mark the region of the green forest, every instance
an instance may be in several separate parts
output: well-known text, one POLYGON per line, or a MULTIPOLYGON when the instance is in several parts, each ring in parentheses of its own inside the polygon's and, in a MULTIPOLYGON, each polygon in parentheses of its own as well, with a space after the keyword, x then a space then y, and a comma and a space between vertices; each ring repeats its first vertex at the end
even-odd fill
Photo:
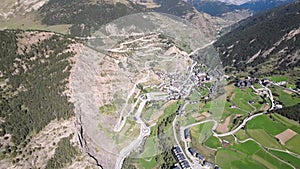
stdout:
MULTIPOLYGON (((3 136, 7 133, 12 135, 12 141, 15 145, 7 146, 0 152, 6 155, 16 155, 17 150, 27 144, 32 136, 44 128, 51 120, 58 119, 67 119, 74 115, 73 108, 73 104, 68 102, 68 97, 62 94, 66 89, 67 79, 70 74, 71 64, 68 58, 74 56, 74 53, 64 52, 68 47, 73 42, 65 37, 60 35, 53 35, 48 39, 36 43, 29 46, 24 45, 21 54, 17 54, 18 44, 18 40, 22 38, 24 32, 16 30, 8 30, 4 31, 0 31, 0 84, 0 93, 1 97, 0 104, 0 118, 4 120, 0 125, 0 136, 3 136), (31 59, 36 57, 39 59, 31 59)), ((0 144, 0 150, 2 148, 0 144)))

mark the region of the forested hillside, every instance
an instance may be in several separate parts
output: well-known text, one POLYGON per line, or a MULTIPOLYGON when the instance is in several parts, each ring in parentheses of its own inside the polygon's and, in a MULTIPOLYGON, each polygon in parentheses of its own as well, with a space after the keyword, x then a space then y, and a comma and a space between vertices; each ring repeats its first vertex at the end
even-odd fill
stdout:
POLYGON ((255 15, 236 24, 232 31, 222 37, 214 44, 217 48, 224 66, 227 71, 234 69, 246 71, 248 66, 248 71, 253 69, 257 73, 257 66, 262 66, 265 62, 265 69, 268 65, 272 65, 273 69, 268 71, 285 70, 299 65, 300 35, 300 17, 299 13, 300 9, 300 2, 298 1, 293 3, 277 8, 267 12, 255 15))
POLYGON ((102 1, 80 0, 51 0, 38 10, 42 18, 42 23, 48 25, 68 24, 72 24, 70 30, 71 34, 78 36, 89 36, 93 30, 97 30, 100 26, 110 22, 120 17, 135 13, 147 11, 146 7, 128 1, 127 4, 119 2, 113 3, 102 1))
POLYGON ((27 32, 15 30, 8 30, 4 31, 0 31, 0 93, 1 97, 0 104, 0 137, 12 138, 9 143, 0 145, 0 149, 1 157, 13 157, 20 153, 20 149, 26 145, 34 135, 43 129, 51 120, 58 119, 67 119, 74 115, 73 106, 69 101, 68 97, 65 93, 72 62, 70 58, 74 57, 74 53, 70 51, 66 51, 74 41, 63 36, 45 32, 27 32))

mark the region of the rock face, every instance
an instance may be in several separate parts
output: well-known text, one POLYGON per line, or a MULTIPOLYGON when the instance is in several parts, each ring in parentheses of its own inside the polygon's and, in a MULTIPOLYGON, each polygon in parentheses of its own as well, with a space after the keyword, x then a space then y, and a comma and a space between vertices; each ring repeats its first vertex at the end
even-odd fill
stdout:
POLYGON ((30 12, 38 10, 41 7, 50 0, 4 0, 4 2, 1 2, 2 4, 0 8, 0 17, 2 17, 5 19, 7 19, 16 15, 24 15, 30 12))

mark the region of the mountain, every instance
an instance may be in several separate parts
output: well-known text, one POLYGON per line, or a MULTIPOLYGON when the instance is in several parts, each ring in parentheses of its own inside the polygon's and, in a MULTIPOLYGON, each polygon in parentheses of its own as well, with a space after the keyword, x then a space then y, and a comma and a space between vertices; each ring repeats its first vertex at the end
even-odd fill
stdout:
POLYGON ((202 30, 211 36, 215 36, 218 30, 217 30, 220 25, 228 25, 225 21, 220 18, 212 17, 204 13, 198 11, 191 5, 182 0, 147 0, 149 1, 141 0, 79 0, 18 0, 13 1, 5 1, 2 10, 0 7, 0 28, 5 29, 9 28, 12 29, 16 28, 21 29, 36 29, 53 31, 61 33, 68 33, 80 37, 89 36, 103 25, 123 16, 143 12, 160 12, 177 16, 186 19, 195 24, 202 30))
POLYGON ((254 1, 250 1, 245 3, 239 6, 242 8, 247 9, 248 9, 254 12, 255 13, 265 11, 279 6, 282 5, 286 4, 290 2, 292 2, 295 0, 258 0, 254 1))
POLYGON ((148 11, 146 10, 148 9, 141 5, 126 0, 122 1, 101 1, 79 0, 51 0, 44 5, 38 10, 39 14, 42 18, 42 23, 46 25, 50 25, 71 24, 70 33, 77 36, 89 36, 93 30, 99 29, 101 25, 105 24, 123 16, 129 15, 135 13, 148 11))
POLYGON ((197 10, 207 13, 213 16, 220 16, 225 13, 232 12, 236 10, 241 10, 246 9, 238 5, 233 4, 229 4, 225 2, 218 1, 204 0, 198 0, 200 1, 194 0, 189 0, 188 2, 194 6, 197 10))
POLYGON ((232 70, 237 70, 255 73, 272 72, 290 69, 295 66, 299 66, 300 62, 299 51, 300 53, 300 2, 297 1, 292 3, 276 8, 267 12, 257 14, 242 21, 235 25, 232 31, 220 38, 214 44, 218 51, 223 64, 227 71, 232 70))
POLYGON ((88 166, 93 166, 94 161, 92 161, 80 150, 76 135, 77 129, 75 125, 76 121, 74 110, 70 95, 71 90, 69 78, 74 64, 74 57, 80 48, 80 45, 74 40, 62 35, 43 31, 32 31, 6 30, 0 32, 0 43, 2 44, 0 48, 0 85, 0 138, 1 142, 0 147, 0 168, 50 168, 57 167, 61 168, 69 164, 74 162, 75 168, 84 168, 88 166), (81 158, 92 162, 89 164, 75 164, 81 158))
POLYGON ((271 0, 273 1, 265 0, 258 0, 246 1, 234 2, 218 0, 188 0, 187 2, 191 4, 199 11, 201 11, 209 14, 213 16, 222 16, 226 14, 227 13, 238 13, 238 12, 246 10, 252 12, 252 13, 256 13, 268 10, 288 3, 293 1, 295 0, 271 0))

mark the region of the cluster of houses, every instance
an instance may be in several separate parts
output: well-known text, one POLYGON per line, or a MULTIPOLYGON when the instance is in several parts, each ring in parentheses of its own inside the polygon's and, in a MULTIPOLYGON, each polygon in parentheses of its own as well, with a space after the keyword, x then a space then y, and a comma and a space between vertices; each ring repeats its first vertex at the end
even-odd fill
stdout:
MULTIPOLYGON (((155 73, 159 78, 163 80, 163 82, 157 87, 162 91, 164 91, 169 93, 169 97, 167 98, 170 100, 174 100, 182 98, 180 97, 187 94, 188 94, 188 87, 184 86, 184 84, 183 82, 185 79, 179 79, 178 74, 169 74, 162 72, 155 72, 155 73)), ((189 78, 189 83, 185 83, 188 84, 194 84, 199 86, 203 84, 203 82, 207 82, 211 80, 212 79, 211 76, 206 73, 201 73, 201 71, 199 69, 198 71, 194 71, 193 73, 189 78)))
POLYGON ((191 167, 185 156, 182 151, 180 147, 178 146, 174 146, 172 149, 172 151, 173 155, 178 163, 172 168, 174 169, 191 169, 191 167))
POLYGON ((253 79, 250 78, 250 79, 241 80, 241 79, 236 82, 235 86, 241 88, 251 87, 252 83, 253 83, 253 79))
MULTIPOLYGON (((217 166, 210 162, 206 161, 204 156, 197 152, 196 151, 196 150, 190 147, 188 149, 189 153, 197 159, 202 165, 203 166, 209 168, 219 169, 221 168, 217 166)), ((190 129, 188 128, 184 130, 184 137, 185 141, 190 142, 191 140, 191 138, 190 129)))
POLYGON ((204 167, 214 169, 221 169, 221 168, 214 164, 210 162, 206 161, 204 156, 197 152, 196 151, 196 150, 190 147, 191 148, 188 148, 189 153, 193 156, 197 158, 202 165, 204 167))

